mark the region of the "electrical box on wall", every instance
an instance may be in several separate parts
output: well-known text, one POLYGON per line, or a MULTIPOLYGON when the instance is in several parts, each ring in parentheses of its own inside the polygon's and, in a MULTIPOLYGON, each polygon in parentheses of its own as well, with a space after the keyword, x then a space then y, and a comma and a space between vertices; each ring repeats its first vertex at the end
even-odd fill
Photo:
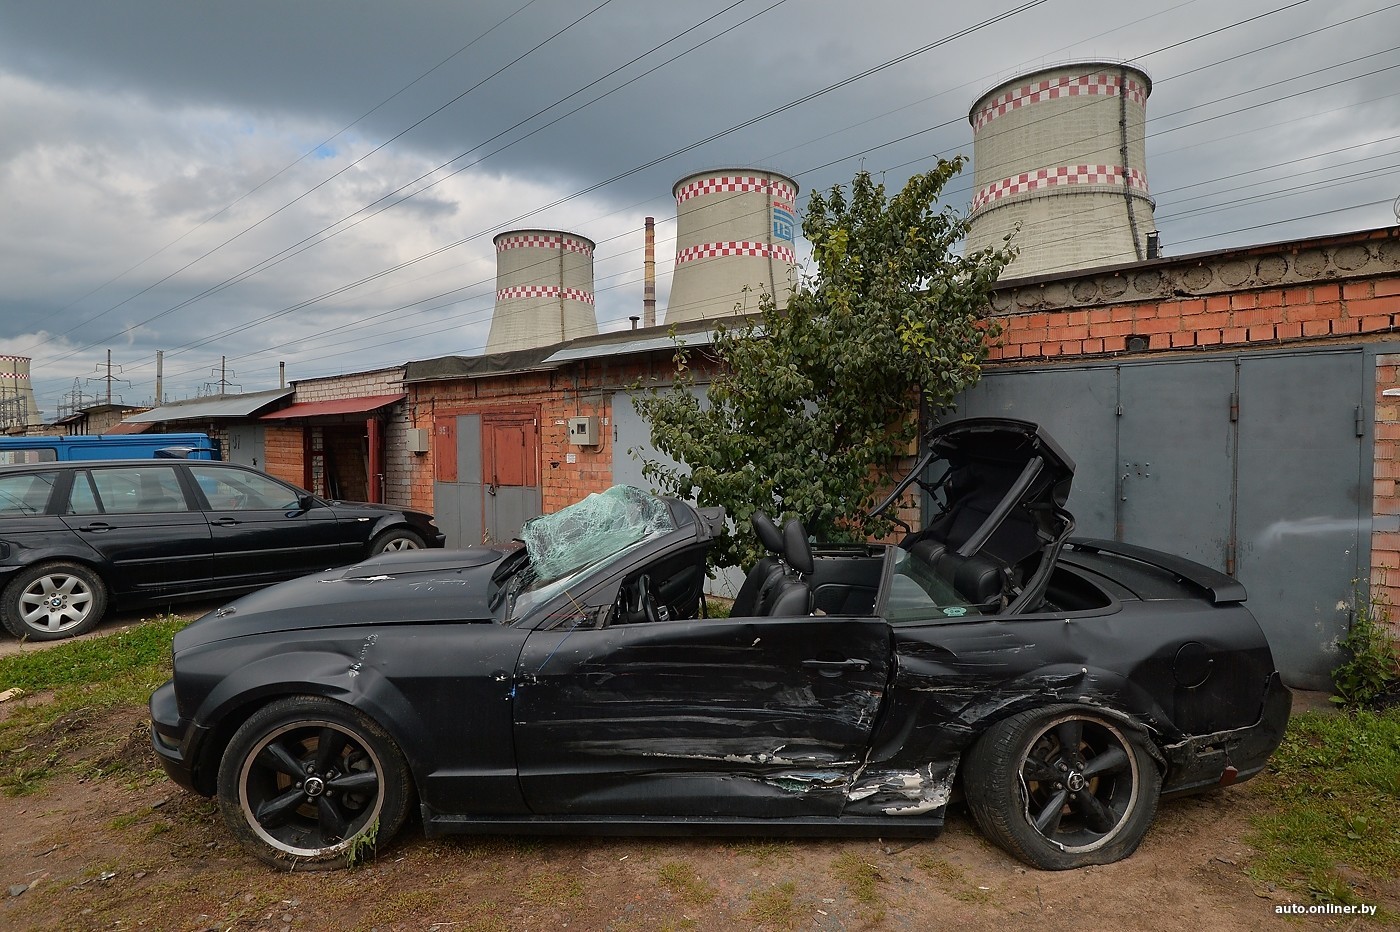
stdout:
POLYGON ((573 445, 584 446, 596 446, 599 442, 599 419, 594 416, 581 416, 568 418, 568 442, 573 445))
POLYGON ((406 444, 407 451, 411 453, 424 453, 428 452, 428 430, 419 428, 412 428, 407 431, 406 444))

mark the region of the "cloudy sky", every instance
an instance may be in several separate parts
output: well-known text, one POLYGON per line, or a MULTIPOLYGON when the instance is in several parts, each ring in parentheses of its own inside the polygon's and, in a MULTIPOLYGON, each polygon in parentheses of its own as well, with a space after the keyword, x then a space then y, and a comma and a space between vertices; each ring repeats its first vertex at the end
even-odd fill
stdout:
MULTIPOLYGON (((715 166, 765 166, 797 178, 804 193, 846 181, 863 165, 893 188, 940 156, 972 152, 968 110, 982 92, 1020 72, 1071 59, 1129 60, 1153 77, 1146 132, 1148 177, 1165 254, 1180 254, 1392 225, 1400 178, 1400 4, 1360 0, 1168 0, 1154 7, 1069 0, 992 0, 985 4, 939 4, 921 0, 689 0, 496 0, 348 3, 323 0, 0 1, 0 353, 33 357, 33 385, 47 419, 77 391, 101 396, 109 349, 120 399, 135 405, 153 400, 156 350, 164 350, 167 399, 215 391, 223 356, 230 392, 276 388, 280 360, 293 380, 483 350, 494 301, 494 234, 522 226, 576 231, 598 242, 595 269, 599 329, 623 329, 641 304, 643 217, 657 217, 659 300, 664 309, 674 248, 674 181, 715 166)), ((945 194, 960 209, 972 199, 970 169, 945 194)))

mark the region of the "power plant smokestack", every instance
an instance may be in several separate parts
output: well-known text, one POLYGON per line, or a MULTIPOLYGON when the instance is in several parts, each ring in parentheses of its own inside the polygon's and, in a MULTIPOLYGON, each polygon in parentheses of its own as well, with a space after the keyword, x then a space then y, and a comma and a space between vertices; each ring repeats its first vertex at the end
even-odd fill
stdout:
POLYGON ((643 316, 644 326, 651 327, 656 325, 655 237, 655 221, 653 217, 645 217, 644 290, 644 311, 643 316))
POLYGON ((505 352, 553 344, 597 333, 593 271, 594 242, 579 235, 559 231, 519 230, 500 234, 494 238, 498 261, 496 304, 485 352, 489 353, 505 352))
POLYGON ((995 247, 1020 224, 1013 242, 1021 251, 1003 274, 1003 279, 1064 272, 1147 259, 1149 238, 1156 231, 1145 166, 1144 124, 1151 81, 1143 71, 1131 66, 1101 61, 1050 67, 1004 82, 980 97, 968 115, 974 131, 974 193, 966 250, 995 247))
POLYGON ((771 294, 778 307, 784 307, 791 292, 795 257, 795 200, 799 189, 795 181, 777 173, 755 169, 724 169, 690 175, 676 183, 673 190, 677 203, 677 228, 675 269, 666 314, 668 324, 730 315, 757 311, 760 292, 771 294))

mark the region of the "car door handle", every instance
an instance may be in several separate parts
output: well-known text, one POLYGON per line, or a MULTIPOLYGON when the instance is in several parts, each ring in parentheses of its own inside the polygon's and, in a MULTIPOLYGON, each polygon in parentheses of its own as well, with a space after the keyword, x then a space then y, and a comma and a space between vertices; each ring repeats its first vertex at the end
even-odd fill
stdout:
POLYGON ((863 671, 870 665, 867 659, 854 658, 838 661, 828 661, 809 659, 802 662, 803 667, 815 670, 824 676, 837 676, 848 670, 863 671))
POLYGON ((113 529, 111 525, 105 522, 95 522, 81 527, 77 529, 84 532, 104 532, 113 529))
POLYGON ((222 517, 212 523, 218 526, 228 527, 237 525, 241 523, 238 519, 230 517, 222 517))

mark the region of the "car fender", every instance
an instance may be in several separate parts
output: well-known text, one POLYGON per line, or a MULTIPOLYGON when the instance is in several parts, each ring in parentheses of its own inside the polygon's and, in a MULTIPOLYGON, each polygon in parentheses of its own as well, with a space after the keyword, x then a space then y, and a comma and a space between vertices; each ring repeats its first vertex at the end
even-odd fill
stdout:
POLYGON ((1163 760, 1158 746, 1164 736, 1174 737, 1176 731, 1153 699, 1120 673, 1090 664, 1069 662, 1043 665, 1004 680, 993 676, 971 678, 964 669, 955 684, 945 681, 946 671, 936 664, 926 667, 927 659, 902 655, 888 718, 875 737, 872 760, 885 764, 955 761, 969 750, 988 728, 1008 717, 1033 708, 1070 705, 1100 712, 1142 736, 1145 744, 1159 764, 1163 760))
POLYGON ((110 590, 114 583, 108 574, 109 568, 98 552, 84 541, 79 540, 80 547, 68 542, 62 544, 37 547, 24 547, 22 535, 5 539, 12 549, 4 568, 11 575, 35 565, 50 562, 68 562, 81 564, 99 575, 110 590))
MULTIPOLYGON (((1093 665, 1056 664, 1042 667, 1007 683, 984 703, 969 706, 963 719, 971 736, 979 736, 1001 720, 1030 709, 1047 708, 1077 709, 1102 715, 1135 734, 1160 767, 1167 762, 1159 747, 1164 733, 1175 734, 1166 714, 1149 695, 1120 673, 1093 665)), ((962 748, 963 754, 975 743, 975 739, 962 748)))
POLYGON ((433 769, 435 759, 426 724, 394 684, 374 669, 340 652, 325 650, 300 650, 270 655, 248 663, 220 681, 195 710, 193 721, 211 735, 210 745, 200 750, 201 762, 215 766, 233 732, 259 708, 277 699, 299 695, 318 696, 345 703, 371 718, 388 733, 408 761, 416 780, 433 769))

